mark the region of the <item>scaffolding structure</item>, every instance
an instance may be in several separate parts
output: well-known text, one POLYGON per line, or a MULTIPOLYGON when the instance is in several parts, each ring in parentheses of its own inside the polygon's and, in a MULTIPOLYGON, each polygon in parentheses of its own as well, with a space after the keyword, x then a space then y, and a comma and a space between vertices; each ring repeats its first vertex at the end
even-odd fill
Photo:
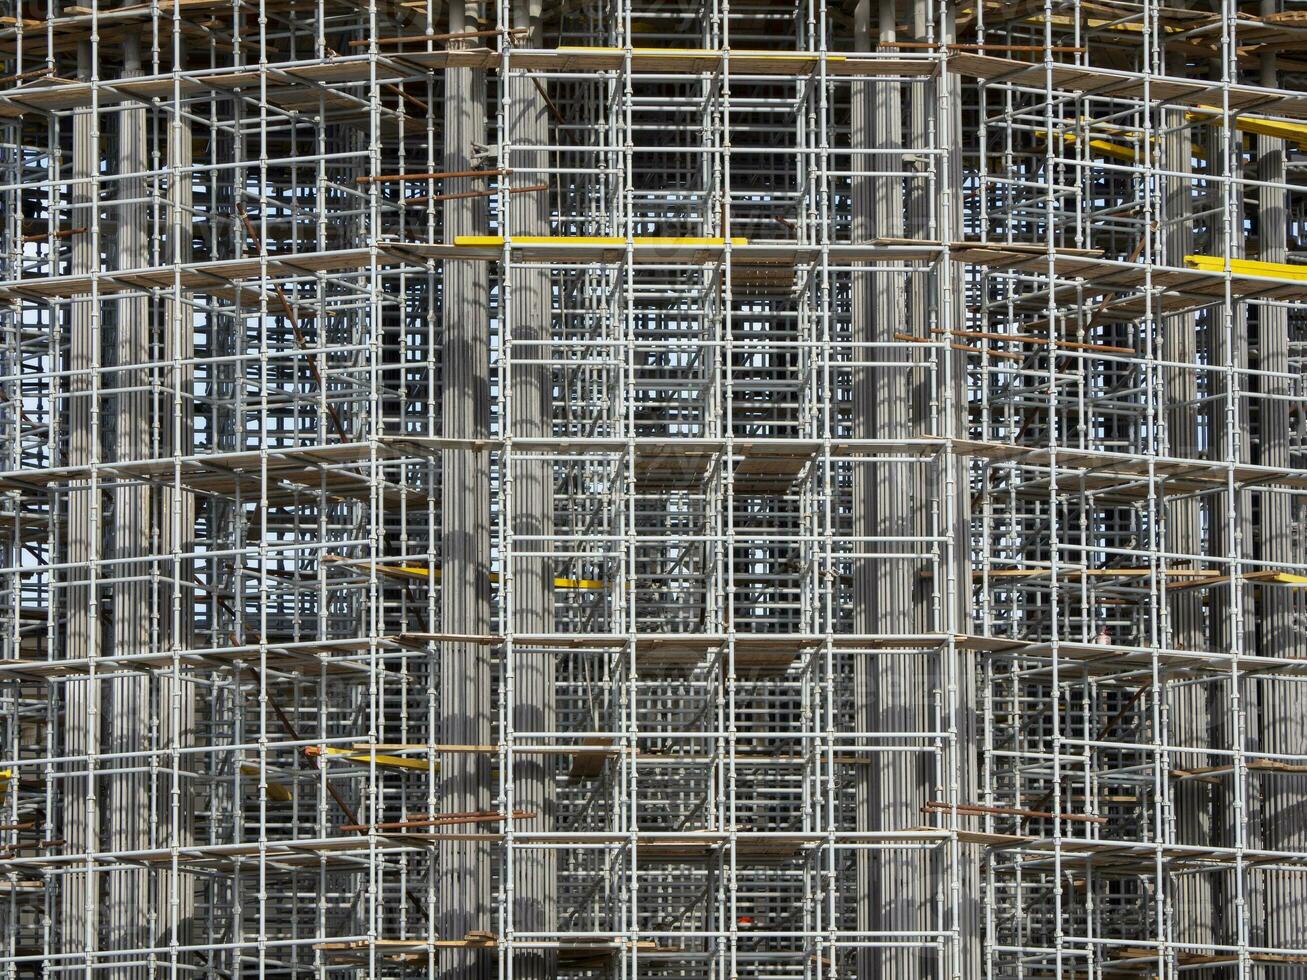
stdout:
POLYGON ((1307 9, 1294 0, 1163 5, 1151 0, 567 0, 149 0, 0 0, 0 973, 5 977, 370 977, 778 980, 1307 977, 1307 9))

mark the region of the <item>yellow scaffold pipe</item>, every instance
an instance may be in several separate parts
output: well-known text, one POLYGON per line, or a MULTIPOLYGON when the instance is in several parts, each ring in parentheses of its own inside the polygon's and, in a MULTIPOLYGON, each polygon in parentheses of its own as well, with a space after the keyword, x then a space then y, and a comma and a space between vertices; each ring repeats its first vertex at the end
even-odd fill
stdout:
MULTIPOLYGON (((291 802, 293 798, 291 791, 286 785, 280 782, 268 779, 266 783, 267 789, 266 794, 269 801, 274 802, 291 802)), ((241 775, 256 779, 259 775, 259 766, 250 764, 241 764, 240 769, 241 775)))
MULTIPOLYGON (((1087 142, 1088 147, 1093 151, 1126 163, 1134 164, 1139 162, 1142 154, 1138 142, 1120 143, 1106 139, 1090 136, 1087 142)), ((1080 142, 1082 138, 1080 133, 1072 132, 1061 133, 1063 141, 1069 143, 1080 142)), ((1206 149, 1198 144, 1192 144, 1192 152, 1195 158, 1206 158, 1206 149)), ((1139 135, 1135 132, 1122 130, 1119 135, 1137 140, 1139 135)), ((1039 130, 1035 132, 1036 138, 1044 141, 1047 137, 1047 131, 1039 130)), ((1115 131, 1109 131, 1106 135, 1118 135, 1115 131)), ((1153 137, 1152 142, 1156 144, 1157 138, 1153 137)))
MULTIPOLYGON (((1131 146, 1091 137, 1088 141, 1089 148, 1104 155, 1130 163, 1136 162, 1137 156, 1137 149, 1131 146)), ((1062 133, 1062 140, 1067 143, 1074 143, 1080 141, 1080 135, 1072 132, 1062 133)), ((1035 132, 1036 139, 1047 140, 1047 131, 1039 130, 1035 132)))
MULTIPOLYGON (((1234 118, 1237 131, 1281 139, 1287 142, 1297 143, 1300 147, 1307 148, 1307 124, 1286 122, 1255 116, 1245 116, 1241 115, 1234 118)), ((1186 114, 1188 120, 1199 123, 1221 125, 1223 117, 1219 114, 1219 110, 1204 105, 1198 112, 1191 112, 1186 114)))
POLYGON ((374 761, 378 768, 397 770, 415 770, 428 771, 430 767, 427 760, 392 755, 361 752, 339 748, 310 746, 305 749, 305 754, 311 757, 326 756, 341 761, 363 766, 367 766, 374 761))
MULTIPOLYGON (((379 563, 374 566, 378 575, 388 578, 426 581, 430 579, 431 572, 427 565, 407 564, 391 564, 379 563)), ((606 587, 604 581, 584 578, 554 577, 553 582, 554 588, 562 590, 600 590, 606 587)), ((374 567, 371 563, 351 560, 334 556, 325 556, 324 560, 335 563, 346 564, 366 571, 374 567)), ((490 577, 491 584, 498 584, 500 580, 499 573, 491 572, 490 577)), ((441 570, 437 568, 434 573, 437 582, 441 577, 441 570)))
MULTIPOLYGON (((512 236, 513 245, 539 245, 624 247, 627 241, 624 237, 548 236, 527 236, 512 236)), ((668 247, 721 247, 729 240, 722 237, 636 237, 631 240, 635 246, 668 247)), ((502 247, 504 242, 503 236, 477 235, 459 235, 454 238, 455 247, 502 247)), ((748 245, 748 239, 743 237, 731 237, 728 242, 733 246, 748 245)))
MULTIPOLYGON (((1307 282, 1307 265, 1268 262, 1256 260, 1231 258, 1229 262, 1229 271, 1236 276, 1302 281, 1307 282)), ((1186 266, 1200 271, 1221 273, 1225 271, 1225 259, 1221 256, 1195 255, 1186 255, 1184 259, 1186 266)))

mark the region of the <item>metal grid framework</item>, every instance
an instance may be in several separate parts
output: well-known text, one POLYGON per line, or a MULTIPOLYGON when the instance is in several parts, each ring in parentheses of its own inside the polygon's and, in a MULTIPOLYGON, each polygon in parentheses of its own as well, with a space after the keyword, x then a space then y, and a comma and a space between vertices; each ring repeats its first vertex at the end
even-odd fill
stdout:
POLYGON ((1288 0, 1219 3, 734 0, 484 0, 451 6, 431 0, 153 0, 122 5, 0 0, 0 967, 17 976, 581 978, 1240 978, 1307 975, 1307 416, 1307 33, 1307 10, 1288 0))

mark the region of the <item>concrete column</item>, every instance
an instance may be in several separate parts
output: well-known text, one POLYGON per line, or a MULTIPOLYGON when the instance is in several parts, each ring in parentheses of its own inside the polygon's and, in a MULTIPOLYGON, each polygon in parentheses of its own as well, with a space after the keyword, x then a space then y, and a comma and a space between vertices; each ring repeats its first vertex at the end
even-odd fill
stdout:
MULTIPOLYGON (((515 185, 546 183, 547 151, 531 148, 546 146, 551 138, 547 102, 530 77, 516 76, 508 80, 510 102, 505 142, 511 145, 511 159, 502 162, 513 170, 515 185)), ((551 279, 547 267, 514 270, 509 285, 513 356, 515 360, 543 361, 548 357, 553 304, 551 279)), ((515 852, 513 918, 516 931, 554 931, 557 927, 557 862, 553 851, 521 849, 515 852)), ((513 725, 516 731, 553 732, 556 728, 554 659, 548 654, 526 653, 514 658, 515 690, 513 725)), ((516 558, 513 568, 513 628, 516 633, 546 633, 554 631, 553 565, 547 558, 516 558)), ((527 461, 515 464, 512 517, 514 534, 549 537, 554 531, 554 503, 552 463, 527 461)), ((514 437, 548 437, 552 432, 552 371, 545 365, 514 363, 511 374, 514 437)), ((514 807, 536 813, 536 817, 518 823, 519 830, 544 831, 553 830, 556 755, 519 756, 514 763, 514 807)), ((549 196, 545 194, 525 193, 512 196, 509 227, 512 236, 550 234, 549 196)), ((557 973, 557 955, 552 949, 518 953, 513 974, 525 980, 543 980, 557 973)), ((541 0, 514 0, 512 26, 530 30, 525 46, 541 44, 541 0)), ((528 540, 518 546, 536 553, 550 549, 548 540, 528 540)))
MULTIPOLYGON (((444 632, 482 635, 490 632, 490 514, 488 457, 483 453, 459 450, 442 452, 441 528, 441 619, 444 632)), ((451 438, 486 438, 489 434, 489 284, 484 263, 451 261, 443 265, 443 326, 441 435, 451 438)), ((491 665, 489 648, 479 644, 442 643, 440 654, 440 739, 445 744, 489 744, 492 739, 491 665)), ((440 845, 438 937, 460 939, 470 931, 492 931, 491 848, 485 841, 455 840, 440 845)), ((444 170, 455 173, 473 169, 473 144, 486 142, 485 72, 451 68, 445 72, 444 170)), ((451 753, 441 756, 440 797, 447 813, 482 812, 491 809, 491 758, 479 753, 451 753)), ((461 234, 485 234, 486 226, 484 197, 444 201, 445 240, 461 234)), ((475 980, 488 976, 491 957, 479 951, 447 950, 439 955, 440 976, 449 980, 475 980)), ((449 32, 459 32, 475 21, 475 7, 450 6, 449 32)), ((448 192, 480 189, 484 184, 470 179, 449 180, 448 192)))
MULTIPOLYGON (((101 649, 101 630, 89 584, 88 562, 100 550, 92 535, 98 533, 99 522, 92 520, 100 505, 85 482, 78 481, 69 494, 66 610, 67 620, 66 657, 79 660, 101 649)), ((92 380, 88 372, 97 361, 96 309, 89 297, 72 301, 70 315, 69 368, 68 465, 88 465, 96 454, 92 438, 92 380)), ((73 226, 92 228, 99 220, 92 180, 97 170, 98 120, 90 108, 76 108, 72 115, 73 160, 70 193, 73 226)), ((79 869, 61 877, 60 920, 63 953, 80 953, 94 947, 99 925, 99 904, 92 892, 91 875, 79 869)), ((82 772, 86 755, 99 752, 100 689, 85 681, 69 681, 65 686, 64 753, 73 758, 68 769, 82 772)), ((64 797, 64 834, 69 854, 83 854, 99 846, 97 801, 93 782, 79 776, 69 782, 64 797)), ((100 266, 90 233, 71 237, 71 274, 88 274, 100 266)), ((91 78, 90 44, 79 46, 79 81, 91 78)))
MULTIPOLYGON (((905 851, 858 852, 859 930, 917 932, 931 928, 935 883, 929 858, 905 851)), ((857 549, 890 556, 858 560, 854 570, 854 630, 859 633, 908 634, 922 629, 923 601, 928 592, 918 565, 898 556, 913 549, 906 543, 857 543, 857 549)), ((860 655, 855 666, 856 724, 862 731, 911 731, 926 729, 927 695, 934 685, 926 660, 915 654, 860 655)), ((915 397, 910 355, 901 348, 858 347, 854 359, 885 365, 855 370, 854 381, 854 438, 909 438, 920 434, 922 405, 915 397)), ((920 807, 929 797, 937 776, 919 753, 889 751, 870 755, 870 765, 858 766, 857 831, 899 830, 921 824, 920 807)), ((922 488, 917 466, 863 462, 854 466, 854 535, 911 538, 919 533, 922 488)), ((876 78, 852 84, 852 148, 893 151, 853 157, 854 170, 893 171, 903 168, 904 143, 901 84, 876 78)), ((852 334, 855 345, 885 344, 907 329, 907 290, 902 273, 857 271, 852 286, 852 334)), ((905 235, 905 205, 902 179, 896 175, 853 179, 853 241, 859 243, 905 235)), ((869 950, 858 958, 859 977, 904 978, 924 976, 936 967, 936 953, 916 947, 869 950)), ((871 0, 861 0, 855 11, 855 40, 859 51, 871 48, 871 0)), ((892 0, 881 0, 878 15, 880 43, 896 40, 895 6, 892 0)))
MULTIPOLYGON (((176 363, 194 356, 194 312, 181 301, 169 298, 164 301, 160 336, 164 362, 172 364, 162 378, 166 416, 159 420, 162 434, 160 456, 169 455, 175 448, 188 453, 193 445, 193 368, 176 363)), ((164 261, 189 262, 192 258, 192 176, 186 172, 192 165, 192 123, 179 113, 169 121, 167 134, 168 204, 164 261)), ((164 676, 160 679, 158 704, 161 750, 183 749, 195 745, 195 693, 193 685, 164 676)), ((179 875, 174 886, 169 872, 164 871, 157 904, 161 918, 156 932, 160 945, 176 940, 182 946, 192 941, 192 922, 195 906, 195 882, 190 875, 179 875)), ((159 490, 158 514, 161 556, 194 551, 196 508, 194 492, 166 487, 159 490)), ((178 776, 175 787, 170 780, 161 786, 160 816, 165 836, 157 844, 187 846, 193 842, 194 809, 193 788, 185 776, 178 776)), ((194 591, 183 584, 163 588, 167 602, 160 611, 160 644, 185 649, 193 644, 194 591)), ((178 584, 194 581, 194 562, 184 558, 164 567, 178 584)), ((178 757, 178 770, 189 771, 195 766, 186 756, 178 757)))
MULTIPOLYGON (((1235 300, 1230 313, 1232 328, 1227 335, 1224 309, 1219 304, 1207 312, 1208 354, 1211 370, 1207 417, 1211 460, 1248 463, 1250 444, 1249 414, 1245 392, 1249 385, 1246 371, 1249 361, 1247 305, 1235 300), (1227 416, 1233 410, 1233 425, 1227 428, 1227 416), (1235 369, 1233 379, 1224 372, 1227 366, 1235 369), (1237 385, 1233 400, 1226 396, 1237 385)), ((1207 499, 1209 535, 1206 553, 1223 558, 1234 554, 1243 559, 1253 556, 1251 493, 1237 489, 1232 500, 1225 492, 1207 499)), ((1229 585, 1209 589, 1208 615, 1211 649, 1231 653, 1237 645, 1244 654, 1255 653, 1253 588, 1241 584, 1239 602, 1243 620, 1236 624, 1229 585)), ((1250 844, 1255 828, 1250 823, 1259 811, 1260 776, 1245 777, 1248 807, 1235 821, 1233 777, 1213 784, 1212 844, 1233 847, 1240 832, 1246 832, 1250 844)), ((1211 744, 1231 750, 1239 738, 1231 714, 1233 692, 1228 681, 1209 684, 1208 717, 1211 744)), ((1234 906, 1235 892, 1232 877, 1212 876, 1212 919, 1217 943, 1238 943, 1241 925, 1234 906)), ((1215 177, 1237 177, 1241 164, 1226 158, 1223 127, 1213 125, 1206 129, 1208 170, 1215 177)), ((1242 189, 1231 189, 1232 206, 1228 218, 1233 230, 1229 246, 1232 258, 1243 258, 1247 241, 1241 223, 1245 209, 1241 201, 1242 189)), ((1217 219, 1211 226, 1211 239, 1197 243, 1197 250, 1219 255, 1227 249, 1225 226, 1217 219)), ((1254 709, 1248 711, 1243 740, 1246 748, 1257 735, 1254 709)), ((1252 684, 1245 678, 1240 691, 1245 708, 1253 709, 1252 684)), ((1255 907, 1258 874, 1245 875, 1251 907, 1255 907)), ((1224 205, 1226 191, 1213 185, 1209 193, 1224 205)), ((1222 65, 1213 62, 1211 77, 1220 78, 1222 65)), ((1230 137, 1237 147, 1238 133, 1231 131, 1230 137)))
MULTIPOLYGON (((1192 171, 1192 139, 1182 110, 1167 110, 1161 115, 1165 128, 1179 130, 1165 135, 1161 143, 1162 167, 1176 176, 1163 179, 1161 218, 1163 223, 1162 246, 1164 264, 1178 266, 1194 249, 1192 226, 1185 217, 1192 212, 1194 181, 1185 176, 1192 171)), ((1164 368, 1164 414, 1168 439, 1162 449, 1171 456, 1200 457, 1196 379, 1193 367, 1164 368)), ((1190 875, 1174 880, 1173 916, 1179 941, 1214 942, 1213 887, 1212 876, 1190 875)), ((1189 780, 1173 784, 1176 842, 1197 845, 1212 844, 1212 783, 1189 780)), ((1184 686, 1168 692, 1171 741, 1176 744, 1205 748, 1210 746, 1209 690, 1204 686, 1184 686)), ((1168 644, 1181 649, 1209 649, 1202 595, 1198 590, 1178 590, 1167 595, 1169 623, 1168 644)), ((1166 503, 1166 548, 1174 553, 1203 554, 1202 506, 1197 499, 1183 498, 1166 503)), ((1163 358, 1178 365, 1194 365, 1198 356, 1196 315, 1192 313, 1167 314, 1164 305, 1161 314, 1163 358)), ((1171 764, 1177 768, 1195 768, 1213 764, 1216 758, 1202 751, 1175 756, 1171 764)))
MULTIPOLYGON (((1270 869, 1263 878, 1264 914, 1252 916, 1265 922, 1265 936, 1252 941, 1278 947, 1297 948, 1307 947, 1307 888, 1300 875, 1270 869)), ((1262 790, 1261 847, 1297 851, 1307 849, 1307 824, 1302 813, 1307 800, 1299 779, 1267 773, 1256 777, 1262 790)), ((1258 707, 1261 751, 1301 755, 1307 752, 1307 697, 1297 683, 1261 684, 1262 703, 1258 707)), ((1305 603, 1297 590, 1264 587, 1260 593, 1260 630, 1258 651, 1268 657, 1307 657, 1300 625, 1305 603)), ((1260 514, 1260 550, 1265 563, 1304 561, 1300 532, 1303 515, 1298 499, 1281 494, 1264 494, 1260 514)), ((1288 262, 1286 193, 1282 188, 1260 187, 1257 204, 1257 238, 1261 261, 1288 262)), ((1263 398, 1258 406, 1260 463, 1271 466, 1289 467, 1290 402, 1263 398)), ((1257 308, 1260 369, 1285 375, 1289 370, 1287 309, 1266 305, 1257 308)), ((1286 181, 1285 148, 1283 140, 1257 135, 1257 180, 1282 184, 1286 181)), ((1262 85, 1278 88, 1276 54, 1262 55, 1262 85)), ((1285 377, 1264 379, 1264 396, 1289 396, 1292 387, 1285 377)), ((1262 15, 1276 12, 1275 0, 1263 0, 1262 15)))
MULTIPOLYGON (((973 632, 970 464, 965 456, 948 454, 938 479, 952 481, 953 497, 944 501, 943 529, 951 535, 954 594, 943 596, 943 622, 931 623, 927 596, 920 597, 919 621, 925 628, 937 628, 954 635, 973 632)), ((938 235, 952 241, 964 240, 962 86, 960 76, 946 72, 937 80, 935 89, 924 88, 916 98, 923 102, 933 94, 934 106, 914 109, 912 127, 925 147, 927 111, 936 112, 935 127, 946 153, 940 169, 942 214, 938 235)), ((980 801, 979 666, 976 652, 958 648, 943 667, 953 672, 942 686, 956 685, 955 728, 959 803, 980 801)), ((961 846, 955 872, 958 878, 958 957, 953 966, 955 976, 981 976, 983 933, 981 853, 977 847, 961 846)), ((932 296, 920 304, 910 331, 926 337, 931 329, 964 326, 966 298, 961 266, 948 260, 939 265, 938 316, 932 296)), ((952 402, 945 401, 940 412, 941 435, 965 436, 969 430, 966 354, 950 350, 944 354, 949 371, 947 383, 952 402)), ((917 374, 918 435, 928 435, 930 391, 928 376, 917 374)), ((938 35, 945 44, 957 42, 957 5, 945 7, 938 35)), ((913 13, 917 39, 925 39, 930 0, 916 0, 913 13)), ((916 207, 929 214, 924 192, 913 197, 916 207)), ((923 532, 929 529, 929 517, 923 511, 918 526, 923 532)), ((918 219, 924 237, 928 232, 924 216, 918 219)))
MULTIPOLYGON (((145 296, 117 301, 115 355, 119 370, 110 375, 119 391, 114 397, 116 443, 113 456, 119 460, 144 459, 150 455, 151 408, 148 370, 135 367, 151 361, 150 301, 145 296)), ((147 168, 145 105, 128 102, 119 113, 118 166, 121 179, 117 183, 117 268, 126 269, 148 265, 149 230, 145 178, 125 175, 140 174, 147 168)), ((113 577, 122 580, 112 587, 113 652, 119 656, 149 652, 151 611, 148 562, 129 562, 115 566, 113 577)), ((108 943, 115 949, 137 949, 149 945, 150 922, 156 910, 150 900, 147 871, 141 868, 108 872, 108 943)), ((140 751, 151 745, 151 691, 147 674, 117 676, 109 684, 110 702, 106 707, 106 752, 115 753, 140 751)), ((113 772, 110 778, 106 822, 110 849, 132 850, 149 848, 150 788, 144 772, 113 772)), ((114 489, 113 554, 118 560, 142 557, 151 554, 149 491, 144 485, 114 489)), ((141 75, 139 38, 130 35, 123 41, 124 79, 141 75)), ((143 966, 111 970, 115 978, 145 977, 143 966)), ((142 768, 132 759, 113 763, 114 768, 142 768)))

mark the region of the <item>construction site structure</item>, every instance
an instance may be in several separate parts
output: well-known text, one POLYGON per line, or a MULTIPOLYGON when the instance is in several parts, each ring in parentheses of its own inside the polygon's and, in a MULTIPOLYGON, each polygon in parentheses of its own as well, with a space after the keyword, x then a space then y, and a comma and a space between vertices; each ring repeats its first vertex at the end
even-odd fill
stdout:
POLYGON ((1307 6, 1300 0, 967 0, 125 0, 0 0, 0 977, 527 980, 1058 980, 1307 977, 1307 6))

